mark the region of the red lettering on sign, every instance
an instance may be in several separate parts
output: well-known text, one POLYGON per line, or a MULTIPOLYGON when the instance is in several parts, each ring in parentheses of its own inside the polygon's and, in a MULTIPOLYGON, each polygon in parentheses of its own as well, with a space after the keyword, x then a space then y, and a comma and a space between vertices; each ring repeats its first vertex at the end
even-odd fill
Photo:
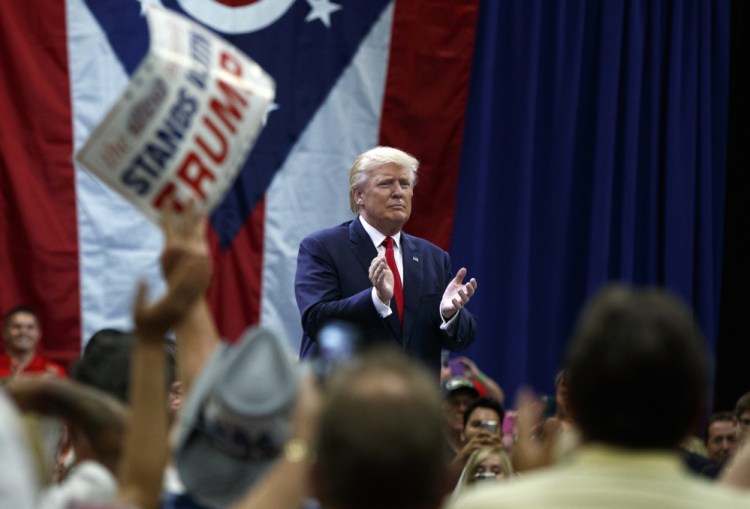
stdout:
POLYGON ((221 164, 227 156, 228 150, 228 143, 227 139, 210 118, 206 117, 203 120, 205 125, 214 133, 215 137, 218 142, 219 146, 217 151, 213 151, 204 140, 203 136, 200 134, 196 135, 195 142, 211 159, 215 164, 221 164))
MULTIPOLYGON (((235 133, 249 105, 250 92, 235 85, 235 80, 225 74, 225 79, 218 78, 216 84, 219 94, 210 98, 207 110, 201 121, 205 128, 198 131, 193 138, 195 150, 187 153, 179 165, 174 178, 158 192, 151 204, 157 211, 169 207, 180 213, 187 207, 187 202, 180 200, 179 194, 191 196, 185 200, 199 199, 205 201, 210 184, 218 179, 212 166, 224 163, 228 157, 231 143, 235 141, 230 135, 235 133), (177 193, 182 186, 188 186, 184 193, 177 193)), ((242 63, 233 54, 224 52, 219 55, 219 66, 230 75, 236 77, 242 77, 242 63)))
POLYGON ((116 165, 119 161, 130 149, 127 139, 123 134, 119 134, 113 141, 105 144, 102 151, 101 156, 104 163, 110 168, 116 165))
POLYGON ((171 182, 168 182, 152 202, 153 207, 158 210, 162 210, 166 205, 170 205, 173 210, 179 213, 184 210, 184 204, 177 199, 177 189, 175 184, 171 182))
POLYGON ((242 76, 242 67, 241 63, 235 56, 230 53, 222 52, 219 58, 219 63, 221 68, 238 77, 242 76))
POLYGON ((215 181, 216 179, 214 173, 204 166, 198 155, 191 151, 183 161, 177 173, 178 178, 184 182, 195 191, 195 192, 201 199, 205 200, 206 196, 201 186, 202 181, 206 180, 215 181), (197 169, 197 172, 191 170, 191 168, 197 169))
POLYGON ((225 103, 213 97, 210 102, 210 111, 213 112, 232 133, 236 132, 235 124, 241 120, 242 114, 240 107, 245 108, 249 102, 233 87, 226 82, 221 80, 217 80, 218 88, 224 93, 225 103), (234 118, 234 122, 229 118, 230 114, 234 118))

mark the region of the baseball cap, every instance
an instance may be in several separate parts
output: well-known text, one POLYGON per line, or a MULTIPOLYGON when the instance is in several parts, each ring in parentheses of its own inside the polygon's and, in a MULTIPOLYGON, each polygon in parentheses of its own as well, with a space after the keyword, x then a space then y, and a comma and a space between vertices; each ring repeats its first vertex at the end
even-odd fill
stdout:
POLYGON ((472 381, 468 377, 462 376, 452 376, 445 381, 442 386, 442 390, 443 396, 446 396, 457 391, 463 390, 471 392, 475 396, 480 396, 472 381))

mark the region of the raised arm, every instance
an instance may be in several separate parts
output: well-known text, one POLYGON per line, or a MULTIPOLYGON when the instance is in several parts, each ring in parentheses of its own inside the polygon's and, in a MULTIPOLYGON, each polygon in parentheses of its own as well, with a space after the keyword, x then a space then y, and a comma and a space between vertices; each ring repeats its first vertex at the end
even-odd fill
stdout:
POLYGON ((167 294, 154 304, 146 304, 146 285, 140 283, 134 305, 135 345, 130 381, 131 414, 125 439, 123 457, 119 474, 118 502, 145 509, 159 507, 163 474, 168 454, 168 433, 165 335, 170 328, 182 326, 204 294, 210 280, 211 266, 208 250, 200 248, 198 238, 203 238, 205 218, 199 214, 191 211, 182 216, 167 215, 165 219, 166 242, 162 260, 166 268, 167 294))
POLYGON ((171 213, 165 214, 163 224, 165 235, 165 245, 161 258, 162 269, 169 286, 173 285, 173 272, 179 264, 198 264, 204 273, 202 277, 204 286, 192 303, 186 307, 181 319, 173 326, 177 341, 177 376, 182 384, 183 394, 187 392, 220 340, 219 335, 207 303, 206 294, 212 271, 211 256, 206 237, 206 217, 197 211, 189 210, 180 220, 171 213))
POLYGON ((502 404, 504 404, 505 398, 504 392, 496 381, 482 372, 476 364, 470 359, 464 356, 462 356, 455 359, 465 367, 467 372, 474 378, 480 381, 487 390, 489 396, 495 399, 502 404))
POLYGON ((114 474, 117 470, 127 418, 127 410, 118 400, 101 391, 71 380, 52 377, 29 376, 16 378, 6 386, 7 391, 22 412, 33 412, 43 415, 60 419, 66 423, 73 436, 78 460, 91 459, 102 464, 114 474))

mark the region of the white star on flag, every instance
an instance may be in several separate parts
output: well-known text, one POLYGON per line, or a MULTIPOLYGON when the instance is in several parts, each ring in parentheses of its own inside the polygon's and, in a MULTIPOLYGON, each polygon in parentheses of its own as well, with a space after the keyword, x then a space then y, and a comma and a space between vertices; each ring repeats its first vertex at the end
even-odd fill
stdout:
POLYGON ((276 102, 272 102, 268 107, 265 113, 263 120, 263 125, 266 125, 268 118, 269 114, 274 111, 278 109, 279 109, 279 105, 276 102))
POLYGON ((305 19, 306 22, 310 22, 319 19, 326 27, 330 28, 331 23, 330 16, 332 13, 342 9, 341 5, 333 3, 329 0, 306 0, 311 8, 310 12, 305 19))

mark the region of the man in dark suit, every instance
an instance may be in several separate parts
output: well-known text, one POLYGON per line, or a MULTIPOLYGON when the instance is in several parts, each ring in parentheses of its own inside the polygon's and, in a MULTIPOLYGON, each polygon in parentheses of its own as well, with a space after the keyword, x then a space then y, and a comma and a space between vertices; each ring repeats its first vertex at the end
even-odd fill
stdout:
POLYGON ((460 352, 473 341, 476 331, 476 320, 464 307, 476 290, 477 284, 474 278, 463 284, 467 269, 461 268, 452 279, 448 253, 429 242, 402 232, 402 228, 409 219, 418 163, 414 157, 400 150, 388 147, 376 147, 359 156, 350 171, 350 208, 359 216, 352 221, 313 233, 302 241, 299 250, 295 283, 295 295, 302 319, 303 335, 301 349, 302 359, 318 354, 317 332, 331 319, 348 320, 359 325, 368 339, 395 342, 407 353, 439 372, 441 348, 460 352), (384 242, 392 242, 393 248, 385 248, 384 242))

